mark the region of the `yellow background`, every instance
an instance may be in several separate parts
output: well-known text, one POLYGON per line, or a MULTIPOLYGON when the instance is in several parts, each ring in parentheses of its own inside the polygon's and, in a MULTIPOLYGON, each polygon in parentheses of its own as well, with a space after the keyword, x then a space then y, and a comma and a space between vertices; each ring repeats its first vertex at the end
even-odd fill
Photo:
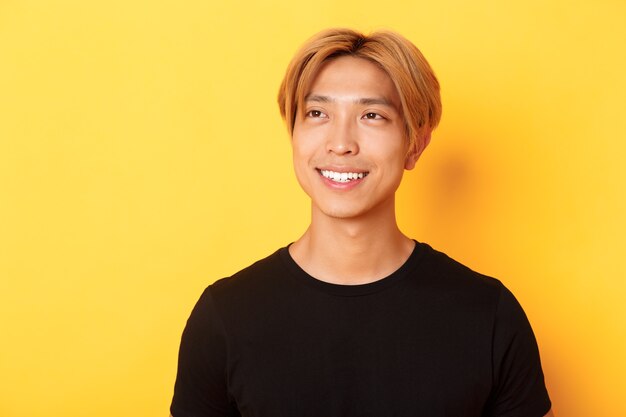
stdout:
POLYGON ((501 278, 523 304, 539 340, 548 385, 558 417, 626 415, 623 393, 626 372, 625 193, 626 2, 620 0, 578 1, 328 1, 305 2, 279 1, 55 1, 2 0, 0 12, 0 416, 166 416, 173 388, 179 337, 188 314, 204 287, 297 238, 308 222, 308 202, 292 175, 289 142, 275 104, 276 90, 289 59, 302 40, 326 26, 351 26, 364 30, 388 27, 403 33, 421 48, 438 74, 443 88, 444 118, 417 168, 406 177, 398 200, 402 229, 482 272, 501 278))

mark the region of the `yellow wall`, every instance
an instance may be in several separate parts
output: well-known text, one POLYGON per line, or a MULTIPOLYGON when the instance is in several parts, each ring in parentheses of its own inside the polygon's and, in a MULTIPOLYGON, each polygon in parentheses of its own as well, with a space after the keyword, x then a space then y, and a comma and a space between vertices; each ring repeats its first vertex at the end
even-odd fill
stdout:
POLYGON ((416 171, 407 176, 400 197, 400 221, 407 232, 483 272, 500 277, 519 297, 537 332, 549 387, 559 416, 626 416, 622 378, 626 374, 625 191, 626 130, 624 126, 626 3, 619 0, 573 1, 391 1, 295 2, 149 1, 7 0, 0 5, 0 416, 166 416, 171 398, 179 336, 190 309, 205 286, 298 237, 308 221, 308 203, 291 174, 289 143, 275 105, 276 89, 291 54, 306 37, 326 26, 391 27, 411 38, 431 61, 443 84, 444 118, 416 171))

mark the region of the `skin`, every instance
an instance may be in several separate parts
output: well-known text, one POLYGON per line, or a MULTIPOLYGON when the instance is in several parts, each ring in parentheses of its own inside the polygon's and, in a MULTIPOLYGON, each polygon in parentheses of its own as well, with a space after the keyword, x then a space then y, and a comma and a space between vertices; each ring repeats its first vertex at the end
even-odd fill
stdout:
MULTIPOLYGON (((384 278, 400 267, 407 259, 415 244, 399 230, 395 215, 395 194, 405 170, 413 169, 419 157, 418 153, 410 151, 405 131, 399 96, 391 79, 383 70, 365 59, 344 56, 331 60, 322 67, 311 85, 303 111, 296 120, 293 133, 293 162, 296 175, 301 186, 311 199, 311 224, 302 237, 289 247, 291 256, 309 274, 323 281, 345 285, 364 284, 384 278), (320 175, 320 168, 341 172, 368 172, 367 176, 354 186, 337 186, 320 175)), ((555 417, 550 410, 544 417, 555 417)), ((426 141, 431 138, 428 131, 426 141)))
MULTIPOLYGON (((311 224, 302 237, 290 246, 290 255, 307 273, 323 281, 346 285, 364 284, 384 278, 399 268, 408 258, 414 247, 414 242, 403 234, 398 228, 395 215, 395 194, 405 170, 413 169, 419 157, 418 153, 410 151, 405 131, 399 96, 392 81, 384 71, 369 61, 352 57, 340 57, 326 63, 313 81, 303 110, 296 120, 293 133, 293 160, 296 176, 303 189, 311 198, 311 224), (367 172, 367 176, 353 184, 335 183, 322 177, 319 169, 328 169, 339 172, 367 172)), ((552 410, 544 417, 554 417, 552 410)))
POLYGON ((303 110, 296 119, 293 134, 293 161, 296 175, 302 188, 311 197, 312 209, 311 224, 303 236, 290 246, 290 254, 299 265, 311 275, 323 281, 347 285, 369 283, 385 277, 400 267, 407 259, 414 247, 414 242, 400 232, 395 215, 395 194, 405 170, 414 168, 419 155, 409 150, 399 96, 392 81, 381 68, 364 59, 345 56, 331 60, 322 67, 311 85, 303 110), (353 186, 345 187, 327 180, 320 175, 320 168, 341 172, 367 172, 367 176, 353 186))

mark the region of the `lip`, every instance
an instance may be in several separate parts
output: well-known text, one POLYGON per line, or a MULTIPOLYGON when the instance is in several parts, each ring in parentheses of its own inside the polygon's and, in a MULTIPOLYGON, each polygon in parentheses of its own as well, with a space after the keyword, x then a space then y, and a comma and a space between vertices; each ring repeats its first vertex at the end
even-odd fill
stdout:
POLYGON ((337 182, 323 176, 321 173, 322 170, 328 170, 341 173, 345 172, 360 173, 370 173, 366 170, 352 168, 342 167, 321 167, 315 169, 323 183, 328 187, 334 190, 348 191, 356 187, 362 183, 367 177, 367 175, 360 179, 354 179, 348 182, 337 182))
POLYGON ((319 166, 315 168, 318 172, 323 170, 327 170, 342 173, 346 173, 350 172, 355 173, 367 173, 370 171, 363 169, 345 166, 327 165, 325 166, 319 166))

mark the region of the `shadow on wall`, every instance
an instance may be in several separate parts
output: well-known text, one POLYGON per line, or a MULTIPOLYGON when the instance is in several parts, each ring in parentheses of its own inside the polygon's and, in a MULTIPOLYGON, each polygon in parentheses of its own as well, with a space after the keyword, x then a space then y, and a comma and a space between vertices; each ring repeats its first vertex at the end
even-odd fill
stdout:
POLYGON ((418 239, 423 238, 444 250, 453 253, 480 253, 487 245, 486 240, 495 226, 492 220, 496 205, 498 178, 498 169, 492 161, 490 151, 483 152, 475 146, 479 142, 461 135, 453 137, 441 137, 426 150, 414 171, 405 176, 405 182, 402 187, 399 202, 399 212, 411 232, 418 231, 418 239), (466 144, 473 144, 471 149, 466 144))

